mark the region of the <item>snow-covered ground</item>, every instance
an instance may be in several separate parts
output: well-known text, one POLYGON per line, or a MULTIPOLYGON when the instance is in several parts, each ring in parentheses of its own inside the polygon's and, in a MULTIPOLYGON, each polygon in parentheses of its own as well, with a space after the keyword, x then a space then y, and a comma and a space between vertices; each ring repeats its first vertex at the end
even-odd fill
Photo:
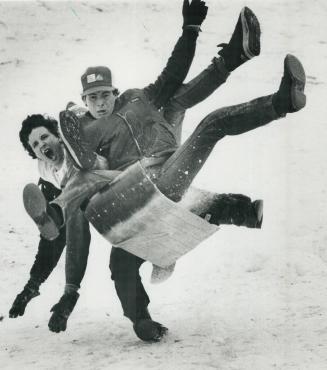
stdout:
POLYGON ((216 53, 216 44, 228 41, 242 6, 247 5, 255 11, 262 25, 262 55, 235 71, 225 86, 186 115, 185 138, 207 112, 222 106, 233 104, 274 92, 278 87, 285 55, 290 52, 301 58, 307 73, 307 107, 301 112, 245 135, 223 139, 196 180, 196 185, 219 192, 240 192, 265 201, 263 230, 226 227, 179 261, 174 276, 162 285, 150 285, 150 264, 145 264, 142 270, 143 278, 151 299, 150 309, 155 319, 169 327, 169 335, 160 344, 144 344, 137 339, 128 320, 124 317, 110 277, 108 265, 110 247, 94 230, 90 258, 79 301, 64 333, 55 334, 48 331, 49 310, 62 294, 64 283, 64 257, 41 290, 41 295, 30 303, 23 318, 8 319, 8 311, 16 295, 25 284, 37 249, 38 235, 35 226, 24 212, 21 195, 24 184, 37 181, 36 163, 23 152, 18 137, 21 121, 30 113, 48 113, 56 117, 69 99, 80 103, 80 76, 88 65, 109 65, 113 71, 115 84, 122 90, 131 87, 142 87, 154 80, 164 65, 181 30, 181 1, 129 1, 97 2, 0 2, 0 95, 1 123, 0 254, 0 365, 1 369, 231 369, 235 370, 298 369, 322 370, 327 368, 327 276, 326 119, 327 43, 326 28, 327 6, 324 0, 250 1, 208 1, 209 13, 200 36, 190 77, 201 71, 216 53))

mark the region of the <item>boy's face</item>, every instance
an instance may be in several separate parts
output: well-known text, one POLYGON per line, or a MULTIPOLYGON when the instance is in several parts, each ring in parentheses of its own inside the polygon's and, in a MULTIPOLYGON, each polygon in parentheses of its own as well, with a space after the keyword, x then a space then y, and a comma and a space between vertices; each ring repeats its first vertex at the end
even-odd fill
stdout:
POLYGON ((64 157, 64 152, 62 144, 60 139, 49 131, 46 127, 41 126, 33 129, 30 134, 28 139, 28 143, 34 152, 37 158, 41 160, 52 164, 53 165, 61 165, 63 161, 64 157))
POLYGON ((84 98, 85 105, 88 107, 89 111, 93 117, 97 119, 103 116, 112 114, 114 108, 116 97, 112 91, 99 91, 86 95, 84 98))

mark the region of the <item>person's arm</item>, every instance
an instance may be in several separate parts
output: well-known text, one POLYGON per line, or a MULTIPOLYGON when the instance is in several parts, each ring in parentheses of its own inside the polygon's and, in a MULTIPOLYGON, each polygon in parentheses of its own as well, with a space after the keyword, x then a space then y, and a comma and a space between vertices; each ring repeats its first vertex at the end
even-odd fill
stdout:
MULTIPOLYGON (((23 289, 16 297, 9 312, 9 317, 15 318, 24 314, 26 307, 30 300, 39 295, 39 288, 42 283, 47 280, 47 279, 57 264, 59 260, 66 243, 66 237, 65 228, 60 229, 60 235, 54 241, 49 241, 41 237, 39 242, 38 249, 34 262, 30 271, 30 277, 23 289)), ((60 194, 60 190, 56 188, 51 184, 41 179, 40 178, 39 184, 44 195, 48 202, 54 199, 60 194)))
POLYGON ((88 221, 86 219, 82 211, 78 210, 74 216, 74 217, 69 220, 66 226, 67 230, 67 239, 66 262, 65 268, 66 278, 66 284, 64 293, 57 304, 53 306, 51 310, 52 314, 48 326, 51 331, 59 333, 61 331, 65 331, 67 326, 67 321, 75 306, 79 297, 78 290, 85 273, 86 269, 89 251, 89 247, 91 238, 88 221))
POLYGON ((204 1, 196 0, 192 0, 190 4, 188 0, 184 0, 183 7, 183 17, 184 21, 183 26, 183 31, 182 35, 177 42, 165 68, 154 83, 147 86, 144 90, 148 98, 158 109, 165 105, 169 99, 173 96, 184 80, 188 72, 194 57, 196 42, 201 25, 207 14, 207 8, 204 1))

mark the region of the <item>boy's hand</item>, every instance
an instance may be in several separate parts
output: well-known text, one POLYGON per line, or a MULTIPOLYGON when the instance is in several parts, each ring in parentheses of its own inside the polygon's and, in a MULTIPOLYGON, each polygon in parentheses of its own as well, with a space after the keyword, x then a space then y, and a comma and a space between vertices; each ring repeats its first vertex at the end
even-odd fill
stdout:
POLYGON ((13 303, 12 306, 9 311, 9 317, 11 318, 15 318, 24 314, 27 305, 31 299, 39 295, 40 293, 36 290, 29 289, 29 288, 25 286, 22 292, 16 296, 16 298, 13 303))
POLYGON ((187 26, 193 25, 194 26, 201 26, 202 23, 206 17, 208 9, 208 7, 206 6, 204 1, 198 0, 192 0, 190 4, 188 0, 184 0, 182 12, 184 21, 183 24, 183 28, 187 26))
POLYGON ((79 297, 79 294, 76 292, 72 292, 70 293, 65 293, 61 298, 58 303, 53 306, 51 310, 53 313, 49 321, 48 326, 50 331, 58 333, 61 331, 66 331, 67 321, 70 315, 74 308, 79 297))
POLYGON ((61 315, 54 312, 51 317, 48 324, 50 331, 58 333, 66 330, 68 317, 65 317, 61 315))

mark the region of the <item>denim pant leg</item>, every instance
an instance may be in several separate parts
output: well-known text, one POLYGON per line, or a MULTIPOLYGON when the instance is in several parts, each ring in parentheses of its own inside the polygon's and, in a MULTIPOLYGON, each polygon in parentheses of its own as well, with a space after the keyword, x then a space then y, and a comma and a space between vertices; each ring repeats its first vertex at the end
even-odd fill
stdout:
POLYGON ((230 73, 227 70, 221 58, 214 58, 209 66, 197 76, 186 84, 181 86, 174 96, 164 108, 163 113, 165 119, 172 127, 178 143, 181 144, 181 138, 182 124, 185 114, 185 110, 192 107, 206 99, 209 96, 220 86, 226 81, 230 73))
POLYGON ((65 223, 67 223, 70 219, 80 207, 83 202, 84 201, 93 195, 103 187, 110 182, 122 172, 120 171, 98 170, 94 170, 89 172, 83 171, 78 171, 74 174, 66 185, 62 192, 52 203, 59 205, 62 209, 65 223))
POLYGON ((272 95, 259 98, 249 102, 216 110, 204 118, 192 134, 186 141, 163 165, 158 179, 155 183, 161 192, 174 201, 179 201, 204 164, 214 147, 216 143, 226 135, 238 135, 264 125, 280 117, 275 111, 272 104, 272 95))

